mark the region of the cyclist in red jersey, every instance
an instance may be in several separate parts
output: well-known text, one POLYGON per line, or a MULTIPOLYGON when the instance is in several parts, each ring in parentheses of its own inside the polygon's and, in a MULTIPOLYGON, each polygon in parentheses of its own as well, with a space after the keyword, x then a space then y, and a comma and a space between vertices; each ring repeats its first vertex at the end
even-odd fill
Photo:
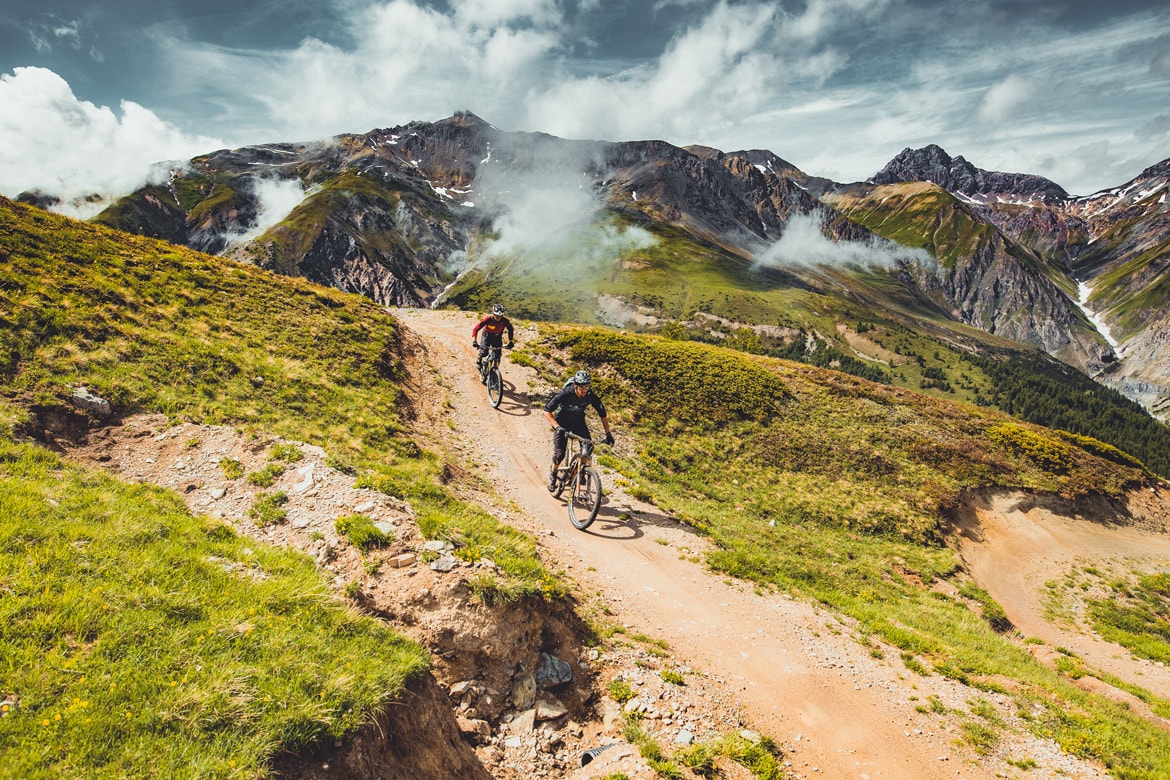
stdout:
POLYGON ((473 339, 473 344, 478 350, 478 361, 483 359, 490 347, 503 347, 502 337, 505 330, 508 335, 507 348, 512 348, 514 340, 514 333, 513 326, 509 319, 504 316, 504 307, 499 303, 493 305, 491 313, 475 325, 472 335, 473 339), (482 345, 478 335, 482 329, 483 334, 482 345))

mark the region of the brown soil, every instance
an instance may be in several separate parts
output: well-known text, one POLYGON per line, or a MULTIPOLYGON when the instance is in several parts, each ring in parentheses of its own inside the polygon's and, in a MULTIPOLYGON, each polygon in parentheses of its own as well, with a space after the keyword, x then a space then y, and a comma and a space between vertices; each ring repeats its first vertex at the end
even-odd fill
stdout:
MULTIPOLYGON (((373 491, 354 489, 352 479, 326 466, 324 453, 310 446, 274 487, 289 493, 288 522, 258 529, 246 515, 257 489, 224 478, 218 464, 224 456, 240 460, 249 472, 264 466, 271 441, 250 440, 229 428, 187 425, 165 428, 160 418, 134 419, 96 432, 72 454, 132 478, 172 487, 185 495, 193 511, 221 516, 246 534, 313 554, 341 592, 349 582, 360 582, 359 603, 431 649, 438 682, 478 760, 494 778, 594 778, 621 771, 631 778, 655 777, 632 746, 617 746, 580 768, 582 751, 620 740, 619 706, 606 695, 606 683, 619 676, 632 683, 646 726, 668 749, 683 729, 700 739, 746 727, 776 740, 791 778, 1097 778, 1109 776, 1104 767, 1066 755, 1054 744, 1026 733, 1009 698, 980 693, 946 679, 907 672, 895 647, 861 647, 851 622, 801 601, 757 593, 751 586, 712 575, 699 562, 708 542, 654 508, 623 493, 613 474, 602 472, 607 494, 597 521, 584 533, 570 527, 564 505, 545 491, 551 436, 538 403, 551 391, 530 369, 504 360, 505 398, 494 410, 472 370, 471 313, 402 310, 413 423, 424 446, 445 452, 462 490, 496 516, 536 537, 545 563, 575 584, 576 602, 487 607, 473 600, 468 581, 492 566, 490 560, 444 572, 432 570, 409 505, 373 491), (538 700, 564 706, 568 713, 532 723, 516 693, 541 663, 543 652, 570 664, 573 681, 536 692, 538 700), (364 558, 332 531, 336 517, 358 510, 395 529, 392 548, 364 558), (998 706, 1005 733, 990 755, 979 755, 961 739, 960 723, 975 696, 998 706), (600 647, 586 647, 583 614, 600 615, 626 629, 600 647), (661 669, 682 671, 686 685, 664 683, 661 669), (925 704, 934 699, 947 708, 941 715, 925 704), (1035 761, 1026 773, 1008 761, 1035 761), (374 557, 384 563, 374 574, 368 565, 374 557)), ((1002 605, 1022 634, 1077 651, 1091 666, 1133 674, 1142 687, 1160 687, 1164 670, 1131 659, 1115 647, 1100 651, 1085 631, 1048 621, 1040 607, 1044 584, 1080 557, 1129 565, 1128 552, 1144 547, 1143 560, 1153 562, 1170 546, 1155 529, 1165 496, 1145 496, 1145 532, 1030 510, 1001 497, 980 497, 962 517, 963 553, 974 576, 1002 605), (1040 568, 1038 546, 1054 556, 1040 568)), ((387 747, 368 735, 328 756, 302 757, 298 772, 321 776, 368 777, 387 747)), ((619 427, 617 449, 636 446, 619 427)), ((743 776, 729 765, 724 777, 743 776)), ((518 342, 536 336, 522 329, 518 342)))
MULTIPOLYGON (((1170 537, 1164 532, 1170 523, 1166 489, 1137 491, 1122 503, 1102 499, 1072 503, 1054 496, 1039 496, 1013 491, 989 492, 970 497, 959 516, 959 548, 967 570, 1001 606, 1020 634, 1042 640, 1046 644, 1029 646, 1038 658, 1053 664, 1058 648, 1079 657, 1089 669, 1141 687, 1165 699, 1170 699, 1170 671, 1161 663, 1135 657, 1119 645, 1102 639, 1088 628, 1087 600, 1103 596, 1108 582, 1138 573, 1165 572, 1170 566, 1170 537)), ((1079 681, 1087 688, 1123 700, 1152 719, 1158 720, 1141 701, 1089 675, 1079 681)))

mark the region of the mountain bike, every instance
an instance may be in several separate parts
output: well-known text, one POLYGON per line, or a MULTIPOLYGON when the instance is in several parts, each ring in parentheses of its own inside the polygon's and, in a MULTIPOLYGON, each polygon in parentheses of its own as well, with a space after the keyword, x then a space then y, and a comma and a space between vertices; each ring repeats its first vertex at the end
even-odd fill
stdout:
POLYGON ((495 346, 490 348, 486 354, 476 362, 481 383, 486 386, 489 401, 494 408, 498 408, 501 402, 503 389, 502 376, 499 369, 502 347, 495 346))
POLYGON ((594 464, 594 442, 566 430, 569 441, 569 457, 567 465, 557 470, 557 484, 553 494, 559 498, 567 486, 571 490, 567 503, 569 519, 573 526, 580 530, 586 529, 596 517, 601 503, 602 491, 600 475, 594 464))

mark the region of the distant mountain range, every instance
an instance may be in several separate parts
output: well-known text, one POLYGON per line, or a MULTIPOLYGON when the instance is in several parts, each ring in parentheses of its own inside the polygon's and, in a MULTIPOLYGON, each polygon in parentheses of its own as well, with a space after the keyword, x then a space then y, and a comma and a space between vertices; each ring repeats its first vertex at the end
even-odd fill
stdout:
POLYGON ((840 183, 808 175, 771 152, 681 148, 661 141, 603 142, 566 140, 543 134, 504 132, 463 111, 436 123, 420 122, 312 143, 278 143, 217 152, 192 159, 166 183, 146 186, 116 203, 93 220, 361 294, 387 305, 428 306, 450 302, 475 309, 501 299, 513 314, 540 319, 604 323, 638 329, 684 331, 692 338, 739 340, 747 349, 815 351, 872 366, 890 381, 979 401, 982 388, 962 356, 1026 354, 1030 345, 1118 390, 1161 417, 1170 406, 1170 300, 1166 288, 1170 260, 1169 159, 1120 186, 1078 198, 1041 176, 984 171, 936 146, 904 150, 866 182, 840 183))

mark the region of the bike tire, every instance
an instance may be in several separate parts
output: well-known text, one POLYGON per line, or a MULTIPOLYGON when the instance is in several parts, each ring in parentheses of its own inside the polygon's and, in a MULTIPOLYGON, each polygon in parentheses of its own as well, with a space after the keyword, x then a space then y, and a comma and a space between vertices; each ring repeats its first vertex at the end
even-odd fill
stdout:
POLYGON ((597 515, 600 507, 602 495, 600 476, 596 469, 587 466, 578 477, 574 478, 568 502, 568 512, 570 521, 574 527, 580 530, 584 530, 593 522, 597 515))
POLYGON ((560 498, 566 486, 572 478, 572 470, 570 470, 567 475, 562 478, 560 474, 558 474, 557 484, 554 492, 553 493, 554 497, 558 499, 560 498))
POLYGON ((502 378, 498 369, 492 368, 488 373, 486 380, 486 384, 488 397, 491 404, 494 408, 498 408, 501 402, 503 393, 502 386, 502 378))

